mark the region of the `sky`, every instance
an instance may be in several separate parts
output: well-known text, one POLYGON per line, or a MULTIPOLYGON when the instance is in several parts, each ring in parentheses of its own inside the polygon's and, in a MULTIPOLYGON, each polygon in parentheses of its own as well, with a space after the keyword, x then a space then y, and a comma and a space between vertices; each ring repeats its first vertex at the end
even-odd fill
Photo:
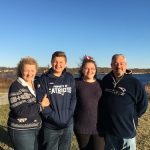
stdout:
POLYGON ((21 58, 30 56, 36 59, 41 67, 47 67, 50 63, 52 53, 59 50, 66 53, 68 60, 68 67, 70 68, 79 67, 81 58, 85 55, 92 56, 96 62, 98 67, 110 67, 112 54, 121 53, 127 57, 128 68, 150 68, 150 0, 0 0, 0 67, 16 67, 21 58))

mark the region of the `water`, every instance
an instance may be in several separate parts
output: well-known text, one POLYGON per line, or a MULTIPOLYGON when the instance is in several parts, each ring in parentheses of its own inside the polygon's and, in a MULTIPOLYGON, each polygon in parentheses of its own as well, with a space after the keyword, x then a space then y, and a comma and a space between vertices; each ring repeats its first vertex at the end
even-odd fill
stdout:
MULTIPOLYGON (((150 84, 150 74, 133 74, 133 76, 139 80, 143 85, 147 84, 149 82, 150 84)), ((98 77, 100 79, 102 79, 103 78, 105 74, 99 74, 98 77)))
POLYGON ((149 82, 150 84, 150 74, 136 74, 132 75, 134 76, 141 81, 143 85, 147 84, 149 82))
MULTIPOLYGON (((150 74, 133 74, 133 76, 141 81, 143 85, 147 84, 149 82, 150 84, 150 74)), ((4 74, 0 74, 0 77, 12 78, 15 79, 16 77, 16 75, 15 74, 3 73, 4 74)), ((103 78, 105 74, 98 74, 98 78, 101 79, 103 78)), ((79 75, 77 74, 73 75, 76 77, 79 75)))
POLYGON ((16 78, 16 74, 12 73, 1 73, 0 76, 2 78, 10 78, 15 79, 16 78))

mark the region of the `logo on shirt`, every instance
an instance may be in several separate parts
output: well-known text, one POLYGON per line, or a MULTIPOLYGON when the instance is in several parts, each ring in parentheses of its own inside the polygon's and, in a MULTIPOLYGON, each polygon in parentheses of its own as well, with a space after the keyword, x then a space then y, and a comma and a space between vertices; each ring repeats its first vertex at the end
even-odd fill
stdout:
POLYGON ((124 96, 126 91, 126 89, 122 87, 118 87, 117 89, 110 89, 106 88, 105 91, 108 92, 112 93, 116 95, 124 96))
POLYGON ((55 85, 51 88, 49 88, 49 90, 50 94, 54 94, 54 93, 58 94, 63 95, 66 93, 71 93, 72 89, 71 87, 68 87, 68 85, 55 85))
POLYGON ((126 89, 122 87, 118 87, 118 89, 119 89, 123 92, 127 91, 126 90, 126 89))
POLYGON ((17 120, 21 123, 23 123, 27 121, 27 118, 18 118, 17 120))

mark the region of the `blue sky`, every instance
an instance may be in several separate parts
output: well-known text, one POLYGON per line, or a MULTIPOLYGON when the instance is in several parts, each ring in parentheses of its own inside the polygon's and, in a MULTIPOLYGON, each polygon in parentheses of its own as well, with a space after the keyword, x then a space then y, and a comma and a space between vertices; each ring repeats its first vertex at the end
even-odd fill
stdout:
POLYGON ((59 50, 66 52, 68 59, 68 67, 78 67, 80 63, 80 59, 84 55, 91 55, 96 60, 98 67, 110 67, 111 56, 116 53, 123 53, 127 58, 129 68, 150 68, 150 0, 0 0, 0 66, 11 67, 15 67, 20 59, 21 57, 30 56, 36 58, 40 66, 46 67, 50 63, 51 55, 54 51, 59 50))

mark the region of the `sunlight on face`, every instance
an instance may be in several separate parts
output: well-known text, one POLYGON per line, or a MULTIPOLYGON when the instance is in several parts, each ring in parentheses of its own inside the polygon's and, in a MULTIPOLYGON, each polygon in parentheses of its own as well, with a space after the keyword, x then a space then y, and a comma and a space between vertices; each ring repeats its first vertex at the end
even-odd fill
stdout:
POLYGON ((113 72, 116 77, 120 77, 126 72, 127 66, 125 58, 121 56, 116 57, 114 60, 113 60, 111 65, 113 72))
POLYGON ((61 75, 64 69, 66 68, 67 64, 66 59, 63 57, 56 57, 52 60, 51 64, 54 71, 54 75, 57 75, 55 76, 59 75, 58 76, 61 75))
POLYGON ((83 68, 83 74, 85 79, 94 79, 94 78, 96 71, 96 67, 94 63, 90 62, 88 62, 88 64, 87 62, 83 68))
POLYGON ((34 79, 37 72, 36 66, 35 65, 25 64, 23 67, 22 78, 27 82, 33 82, 34 79))

